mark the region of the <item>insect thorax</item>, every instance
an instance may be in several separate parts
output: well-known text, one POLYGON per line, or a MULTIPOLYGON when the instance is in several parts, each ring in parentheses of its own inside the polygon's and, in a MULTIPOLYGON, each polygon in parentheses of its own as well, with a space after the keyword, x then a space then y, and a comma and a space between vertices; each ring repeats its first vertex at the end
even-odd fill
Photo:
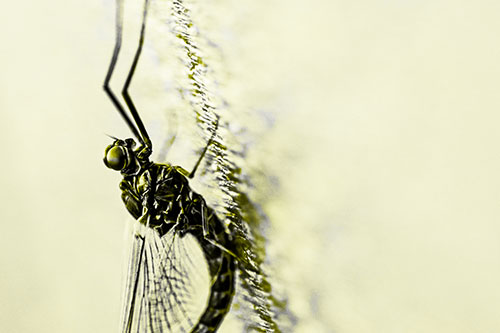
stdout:
POLYGON ((198 194, 192 191, 189 186, 187 178, 182 174, 183 170, 182 168, 165 164, 157 164, 155 163, 146 169, 142 170, 136 175, 124 175, 124 179, 120 182, 120 187, 122 191, 122 199, 131 215, 142 223, 147 224, 151 227, 158 230, 161 235, 165 234, 171 227, 177 224, 180 229, 196 234, 201 231, 201 220, 208 217, 201 214, 207 214, 201 207, 206 206, 203 198, 198 194), (140 218, 146 215, 147 213, 147 218, 140 218))

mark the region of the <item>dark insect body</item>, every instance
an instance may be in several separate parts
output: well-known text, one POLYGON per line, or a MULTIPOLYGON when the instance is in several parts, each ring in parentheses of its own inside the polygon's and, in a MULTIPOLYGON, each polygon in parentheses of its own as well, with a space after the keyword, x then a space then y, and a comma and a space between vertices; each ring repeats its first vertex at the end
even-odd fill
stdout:
MULTIPOLYGON (((149 0, 145 1, 139 45, 122 92, 123 97, 134 121, 129 117, 109 86, 109 82, 115 67, 121 45, 123 2, 117 0, 117 30, 115 47, 104 85, 104 89, 119 112, 140 143, 138 148, 134 139, 116 140, 105 150, 104 162, 107 167, 121 172, 123 179, 120 184, 122 199, 128 211, 143 227, 144 231, 135 232, 134 249, 130 265, 122 332, 215 332, 221 324, 231 305, 235 286, 235 262, 234 255, 231 251, 231 238, 224 225, 205 201, 203 197, 190 188, 188 179, 193 177, 213 138, 209 140, 191 173, 178 166, 151 162, 152 144, 137 110, 128 91, 143 45, 148 5, 149 0), (192 237, 197 241, 208 266, 208 272, 211 278, 208 299, 203 311, 199 316, 191 314, 188 307, 184 304, 190 296, 187 285, 192 277, 169 262, 172 248, 176 238, 181 239, 192 237)), ((184 260, 190 262, 189 256, 184 260)), ((191 267, 197 266, 191 263, 191 267)))
MULTIPOLYGON (((187 172, 180 167, 150 162, 147 149, 140 147, 134 151, 135 142, 131 139, 124 140, 117 140, 106 149, 104 161, 107 166, 112 169, 118 169, 124 177, 119 186, 122 191, 122 199, 131 215, 141 223, 155 231, 160 238, 164 236, 173 228, 177 230, 180 237, 188 233, 194 236, 200 244, 208 264, 209 272, 213 279, 207 308, 191 332, 212 332, 216 330, 229 310, 234 292, 234 276, 235 266, 234 259, 225 248, 230 246, 230 241, 223 225, 212 210, 206 203, 202 196, 191 190, 186 177, 187 172)), ((132 308, 128 321, 134 320, 132 308)), ((126 324, 132 327, 132 322, 126 324)))

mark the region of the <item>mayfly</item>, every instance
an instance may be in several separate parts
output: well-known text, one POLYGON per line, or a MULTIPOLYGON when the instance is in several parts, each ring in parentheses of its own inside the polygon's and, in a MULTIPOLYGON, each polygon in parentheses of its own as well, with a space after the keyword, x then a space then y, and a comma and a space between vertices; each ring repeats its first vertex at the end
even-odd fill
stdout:
POLYGON ((129 116, 109 85, 121 49, 123 17, 123 2, 118 0, 116 11, 116 36, 114 50, 104 83, 104 90, 138 141, 131 138, 123 140, 114 138, 114 142, 105 149, 104 162, 107 167, 121 172, 123 179, 120 184, 122 200, 130 214, 137 220, 139 228, 135 229, 125 297, 121 332, 215 332, 221 324, 231 305, 235 287, 235 259, 231 249, 231 237, 215 213, 206 203, 203 197, 190 188, 188 179, 193 177, 214 137, 208 140, 191 173, 178 166, 156 163, 150 160, 153 149, 152 142, 128 91, 143 47, 149 0, 145 0, 139 42, 136 52, 122 91, 122 96, 132 117, 129 116), (208 266, 210 291, 200 314, 193 314, 191 289, 196 273, 195 255, 201 253, 208 266), (184 267, 174 265, 174 256, 183 256, 184 267))

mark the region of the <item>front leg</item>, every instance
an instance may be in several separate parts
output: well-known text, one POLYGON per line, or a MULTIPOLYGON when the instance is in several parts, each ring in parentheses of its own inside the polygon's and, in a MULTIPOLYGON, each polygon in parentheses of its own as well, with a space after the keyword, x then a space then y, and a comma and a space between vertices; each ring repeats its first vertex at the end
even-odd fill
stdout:
POLYGON ((135 150, 135 153, 139 160, 143 161, 147 161, 151 155, 152 153, 152 151, 150 147, 149 146, 141 145, 135 150))
POLYGON ((120 188, 122 192, 121 198, 130 214, 137 220, 142 215, 143 207, 140 199, 136 196, 132 186, 129 181, 123 180, 120 183, 120 188))

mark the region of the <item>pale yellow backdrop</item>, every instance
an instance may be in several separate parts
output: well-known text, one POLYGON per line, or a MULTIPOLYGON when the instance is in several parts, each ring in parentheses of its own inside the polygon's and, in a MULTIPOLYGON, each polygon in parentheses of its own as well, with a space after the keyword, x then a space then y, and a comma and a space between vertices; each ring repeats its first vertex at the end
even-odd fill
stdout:
MULTIPOLYGON (((297 318, 296 332, 396 332, 500 332, 500 166, 499 149, 500 5, 494 1, 430 1, 402 0, 356 1, 214 0, 206 3, 210 16, 226 23, 227 41, 222 47, 230 74, 226 91, 228 101, 273 120, 272 125, 263 123, 250 153, 253 163, 277 178, 280 185, 273 189, 263 207, 272 222, 268 234, 273 269, 288 296, 290 306, 297 318)), ((119 199, 118 177, 102 165, 102 151, 110 141, 103 133, 125 136, 129 134, 100 88, 113 43, 113 2, 109 0, 2 1, 0 13, 0 221, 0 332, 116 332, 118 328, 124 223, 128 216, 119 199)))

